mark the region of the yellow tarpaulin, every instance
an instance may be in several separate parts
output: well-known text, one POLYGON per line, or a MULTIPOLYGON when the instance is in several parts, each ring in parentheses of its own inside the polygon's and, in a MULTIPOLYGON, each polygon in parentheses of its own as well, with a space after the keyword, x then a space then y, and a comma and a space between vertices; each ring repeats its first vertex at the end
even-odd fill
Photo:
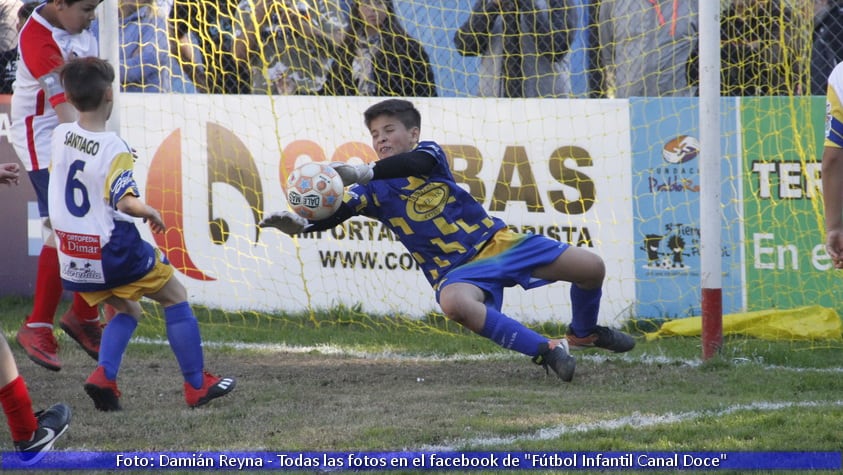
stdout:
MULTIPOLYGON (((787 310, 776 309, 723 315, 723 335, 745 335, 767 340, 839 340, 843 337, 841 319, 835 310, 819 306, 806 306, 787 310)), ((701 317, 689 317, 665 322, 658 331, 645 334, 647 341, 669 336, 699 336, 701 332, 701 317)))

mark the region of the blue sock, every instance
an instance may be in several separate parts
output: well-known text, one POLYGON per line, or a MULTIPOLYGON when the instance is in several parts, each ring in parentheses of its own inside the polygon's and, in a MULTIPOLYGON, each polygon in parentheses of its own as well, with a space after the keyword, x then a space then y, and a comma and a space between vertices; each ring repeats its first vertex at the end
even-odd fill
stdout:
POLYGON ((112 319, 103 329, 98 360, 100 366, 104 367, 105 376, 110 380, 115 380, 119 371, 123 356, 133 333, 138 325, 138 321, 129 314, 121 313, 117 313, 112 319))
POLYGON ((167 336, 171 348, 176 357, 185 381, 198 390, 203 384, 203 371, 204 367, 203 352, 201 345, 201 338, 198 323, 188 302, 183 302, 164 308, 167 336))
POLYGON ((494 308, 487 306, 487 310, 485 323, 480 335, 486 337, 502 347, 516 351, 529 356, 537 356, 539 345, 548 341, 548 338, 544 337, 523 325, 519 322, 503 314, 494 308))
POLYGON ((572 322, 570 326, 571 332, 578 337, 585 337, 591 334, 594 330, 597 324, 600 301, 602 294, 602 289, 600 288, 586 290, 579 287, 575 284, 571 284, 570 293, 572 308, 572 322))

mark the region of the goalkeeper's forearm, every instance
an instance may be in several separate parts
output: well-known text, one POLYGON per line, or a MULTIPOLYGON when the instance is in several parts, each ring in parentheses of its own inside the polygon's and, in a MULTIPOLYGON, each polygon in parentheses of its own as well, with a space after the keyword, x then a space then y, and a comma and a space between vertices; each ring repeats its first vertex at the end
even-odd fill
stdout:
POLYGON ((412 151, 398 154, 376 161, 373 169, 373 179, 379 179, 400 178, 412 176, 423 176, 429 174, 436 164, 435 158, 429 153, 419 150, 412 151))
POLYGON ((309 221, 309 225, 301 232, 311 232, 329 230, 340 224, 354 215, 353 209, 345 203, 342 203, 336 212, 326 219, 315 221, 309 221))

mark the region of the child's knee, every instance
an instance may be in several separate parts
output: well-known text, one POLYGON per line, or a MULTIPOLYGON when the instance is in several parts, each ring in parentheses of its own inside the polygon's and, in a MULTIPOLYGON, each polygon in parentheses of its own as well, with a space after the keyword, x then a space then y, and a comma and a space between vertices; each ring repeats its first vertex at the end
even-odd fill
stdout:
POLYGON ((606 268, 604 260, 598 255, 591 252, 580 255, 581 259, 579 262, 579 266, 581 278, 581 286, 595 287, 602 285, 602 282, 606 274, 606 268), (585 284, 592 284, 590 285, 583 285, 585 284))

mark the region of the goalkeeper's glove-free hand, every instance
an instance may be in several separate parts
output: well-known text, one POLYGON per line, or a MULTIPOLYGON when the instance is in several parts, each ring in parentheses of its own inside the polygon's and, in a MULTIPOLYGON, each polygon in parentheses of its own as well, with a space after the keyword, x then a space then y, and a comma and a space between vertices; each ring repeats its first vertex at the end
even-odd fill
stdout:
POLYGON ((264 217, 258 225, 261 228, 271 227, 275 228, 288 235, 293 235, 301 233, 309 225, 308 220, 290 211, 283 211, 281 212, 274 212, 264 217))
POLYGON ((329 165, 339 174, 342 179, 344 187, 357 183, 363 185, 365 185, 369 183, 373 177, 373 170, 374 164, 351 165, 341 162, 333 162, 329 165))

